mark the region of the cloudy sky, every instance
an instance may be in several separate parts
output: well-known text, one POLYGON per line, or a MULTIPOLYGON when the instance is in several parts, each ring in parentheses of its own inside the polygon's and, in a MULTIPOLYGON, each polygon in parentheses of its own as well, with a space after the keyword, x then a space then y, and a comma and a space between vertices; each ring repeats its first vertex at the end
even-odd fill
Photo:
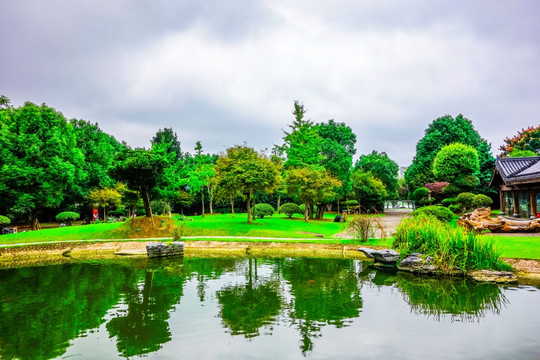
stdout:
POLYGON ((135 147, 149 147, 149 140, 159 128, 172 127, 180 138, 183 151, 193 152, 195 141, 201 140, 205 151, 217 153, 232 145, 245 143, 257 149, 268 148, 281 143, 284 129, 292 122, 293 100, 302 101, 307 111, 307 117, 318 123, 331 119, 348 124, 357 135, 358 155, 374 150, 386 152, 401 165, 409 165, 415 153, 415 146, 431 121, 445 114, 455 116, 462 113, 491 144, 495 155, 506 136, 514 136, 521 128, 539 125, 540 103, 540 2, 533 0, 440 1, 432 0, 337 0, 331 1, 309 0, 114 0, 0 0, 0 29, 2 48, 0 55, 0 91, 17 107, 27 101, 52 106, 69 118, 80 118, 98 124, 105 131, 135 147))

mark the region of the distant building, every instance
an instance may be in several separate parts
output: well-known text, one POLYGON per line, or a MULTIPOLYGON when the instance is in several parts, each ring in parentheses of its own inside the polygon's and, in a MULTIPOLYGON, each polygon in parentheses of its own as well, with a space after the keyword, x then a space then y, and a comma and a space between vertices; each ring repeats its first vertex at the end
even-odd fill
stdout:
POLYGON ((399 167, 398 178, 400 178, 400 179, 404 177, 405 171, 406 171, 408 167, 402 166, 399 167))
POLYGON ((510 214, 515 217, 530 218, 535 218, 540 217, 539 208, 540 210, 540 155, 533 157, 505 158, 498 157, 496 160, 496 165, 490 181, 490 186, 495 187, 499 192, 501 207, 501 215, 510 214))

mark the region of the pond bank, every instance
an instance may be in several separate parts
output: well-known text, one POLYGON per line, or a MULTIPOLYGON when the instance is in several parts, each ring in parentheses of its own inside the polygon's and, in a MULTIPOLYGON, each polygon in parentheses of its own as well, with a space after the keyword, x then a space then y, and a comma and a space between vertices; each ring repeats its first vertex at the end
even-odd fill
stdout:
MULTIPOLYGON (((93 259, 108 259, 123 256, 146 256, 146 244, 159 240, 142 240, 138 241, 94 241, 47 243, 5 247, 0 247, 0 268, 31 266, 43 265, 93 259)), ((295 256, 366 259, 365 255, 356 250, 360 245, 355 244, 347 245, 307 243, 257 242, 191 241, 184 241, 184 256, 189 257, 208 256, 278 256, 282 257, 295 256)), ((540 281, 540 261, 534 260, 505 258, 504 260, 513 266, 519 279, 524 279, 540 281)))

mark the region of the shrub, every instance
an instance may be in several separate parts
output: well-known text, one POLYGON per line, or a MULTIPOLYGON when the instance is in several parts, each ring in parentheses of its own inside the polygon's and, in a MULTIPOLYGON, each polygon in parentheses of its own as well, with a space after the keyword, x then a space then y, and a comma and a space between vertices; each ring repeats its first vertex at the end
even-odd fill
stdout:
POLYGON ((56 216, 56 221, 62 223, 66 223, 66 225, 70 226, 73 221, 78 220, 80 216, 79 213, 66 211, 67 212, 62 212, 57 215, 56 216))
POLYGON ((434 182, 436 183, 431 183, 425 184, 425 188, 426 188, 431 191, 432 195, 435 196, 440 196, 443 192, 443 190, 450 184, 447 182, 434 182))
POLYGON ((349 221, 347 227, 353 234, 354 238, 360 240, 361 242, 365 242, 371 237, 375 236, 375 230, 379 229, 381 233, 381 237, 382 239, 385 235, 384 227, 380 217, 371 215, 356 215, 349 221))
POLYGON ((457 197, 457 201, 460 206, 461 206, 462 210, 466 211, 472 208, 475 195, 473 193, 467 192, 462 192, 464 193, 460 193, 457 197))
POLYGON ((285 203, 279 207, 278 212, 280 214, 284 214, 288 216, 290 218, 295 214, 301 214, 302 212, 300 208, 297 204, 293 203, 285 203))
POLYGON ((109 216, 122 217, 128 216, 127 215, 127 209, 123 208, 125 209, 117 209, 109 211, 107 215, 109 216))
POLYGON ((414 191, 412 195, 413 199, 417 201, 420 201, 428 197, 429 191, 430 190, 424 187, 422 187, 415 190, 414 191))
POLYGON ((457 202, 457 197, 451 197, 442 200, 442 205, 445 206, 449 207, 450 205, 458 203, 457 202))
POLYGON ((450 272, 456 270, 464 271, 482 269, 505 270, 511 270, 511 266, 500 259, 501 253, 495 249, 493 239, 482 237, 461 227, 455 227, 442 222, 431 216, 420 216, 403 220, 396 230, 393 245, 400 253, 400 258, 404 258, 411 253, 418 252, 433 257, 441 270, 450 272))
POLYGON ((461 208, 462 207, 458 204, 452 204, 448 206, 448 209, 454 213, 456 213, 460 212, 461 208))
POLYGON ((452 211, 446 207, 442 206, 438 206, 434 205, 435 206, 428 206, 417 209, 413 212, 413 216, 434 216, 439 220, 445 222, 449 222, 452 220, 454 215, 452 211))
POLYGON ((11 221, 8 217, 0 215, 0 226, 7 225, 11 223, 11 221))
POLYGON ((479 194, 474 196, 473 201, 472 203, 475 208, 486 207, 490 206, 493 202, 493 200, 489 197, 483 194, 479 194))
MULTIPOLYGON (((302 205, 299 205, 300 210, 300 214, 302 214, 303 216, 305 209, 305 204, 300 204, 302 205)), ((312 216, 310 208, 308 208, 308 216, 312 216)), ((315 205, 314 205, 314 211, 316 214, 317 210, 317 206, 315 205)))
POLYGON ((442 190, 442 193, 447 196, 457 196, 461 190, 460 189, 457 185, 451 184, 447 186, 442 190))
POLYGON ((265 203, 258 203, 260 204, 256 204, 253 208, 253 216, 257 217, 258 218, 262 218, 265 216, 272 216, 274 212, 274 208, 270 205, 265 203))

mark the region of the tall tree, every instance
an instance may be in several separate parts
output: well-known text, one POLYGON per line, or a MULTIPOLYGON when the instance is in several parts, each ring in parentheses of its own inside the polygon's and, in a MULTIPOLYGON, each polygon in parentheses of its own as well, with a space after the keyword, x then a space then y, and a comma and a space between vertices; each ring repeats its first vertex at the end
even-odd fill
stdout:
POLYGON ((446 145, 453 143, 460 143, 474 147, 477 151, 482 165, 480 171, 481 171, 479 188, 487 188, 495 160, 491 154, 489 145, 478 133, 474 128, 472 121, 464 117, 460 114, 454 118, 450 115, 446 115, 435 120, 429 125, 425 132, 425 136, 417 143, 416 149, 417 151, 412 163, 406 171, 405 176, 410 191, 435 181, 432 163, 437 153, 446 145))
POLYGON ((72 128, 62 114, 44 104, 40 107, 32 103, 28 102, 19 108, 5 107, 0 110, 1 123, 0 128, 0 197, 4 206, 9 208, 10 212, 24 215, 30 215, 33 230, 37 228, 38 223, 37 218, 38 210, 58 208, 69 193, 73 191, 77 177, 82 176, 80 168, 76 166, 84 161, 83 155, 76 145, 76 138, 72 128))
POLYGON ((529 151, 538 154, 540 151, 540 125, 536 127, 529 127, 520 131, 513 137, 504 139, 505 144, 500 147, 502 157, 509 156, 514 151, 518 150, 525 151, 529 151))
POLYGON ((275 164, 263 153, 258 153, 250 147, 237 145, 226 150, 226 154, 221 155, 216 164, 216 181, 217 187, 224 188, 224 191, 228 191, 232 194, 236 190, 241 192, 247 201, 248 223, 251 223, 251 202, 253 195, 256 191, 267 192, 273 192, 280 185, 280 174, 275 164))
POLYGON ((179 161, 182 156, 181 148, 181 144, 175 132, 173 132, 172 128, 165 128, 162 130, 160 128, 151 141, 152 148, 159 145, 166 144, 165 149, 166 154, 173 154, 173 161, 179 161))
POLYGON ((380 180, 374 177, 372 173, 364 171, 361 169, 357 169, 352 175, 353 193, 359 204, 360 212, 364 208, 367 212, 372 208, 380 211, 383 207, 383 202, 387 195, 386 189, 384 183, 380 180))
POLYGON ((390 198, 397 198, 398 177, 399 167, 395 161, 391 160, 385 152, 380 153, 374 150, 369 154, 365 155, 361 155, 355 164, 355 170, 361 169, 366 172, 370 172, 377 178, 382 181, 390 198))

